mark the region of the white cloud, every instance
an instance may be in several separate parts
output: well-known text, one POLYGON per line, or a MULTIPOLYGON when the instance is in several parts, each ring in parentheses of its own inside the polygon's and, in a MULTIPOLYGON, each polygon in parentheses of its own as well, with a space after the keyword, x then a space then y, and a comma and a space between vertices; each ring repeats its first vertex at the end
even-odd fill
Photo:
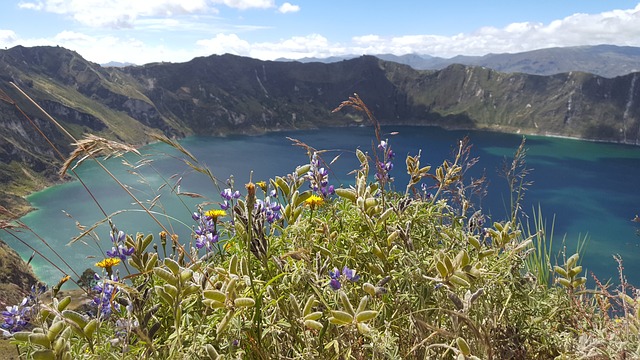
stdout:
POLYGON ((502 28, 490 27, 483 27, 472 33, 449 36, 429 35, 406 35, 391 37, 382 37, 375 35, 369 35, 354 37, 348 51, 352 54, 371 53, 390 53, 398 55, 415 53, 449 57, 462 54, 467 55, 483 55, 488 53, 517 52, 556 46, 572 46, 606 44, 640 46, 640 4, 633 9, 608 11, 598 14, 575 14, 548 24, 533 22, 512 23, 502 28))
MULTIPOLYGON (((483 55, 489 53, 516 52, 548 47, 606 44, 640 46, 640 4, 633 9, 608 11, 598 14, 575 14, 546 24, 535 22, 517 22, 500 28, 487 26, 470 33, 462 33, 450 36, 423 34, 388 36, 369 34, 355 36, 343 43, 333 41, 318 33, 299 35, 272 41, 251 41, 248 34, 268 27, 244 23, 237 25, 221 21, 211 4, 222 5, 243 10, 251 8, 276 8, 273 0, 157 0, 153 2, 122 0, 44 0, 19 3, 20 7, 60 13, 96 26, 135 26, 136 31, 143 31, 137 39, 138 33, 128 32, 119 36, 109 36, 93 33, 89 35, 75 31, 63 31, 53 37, 44 39, 23 39, 11 30, 0 30, 0 46, 7 47, 19 44, 27 46, 42 45, 60 45, 76 51, 93 62, 126 61, 141 64, 160 61, 183 62, 198 56, 228 53, 268 60, 280 58, 327 57, 332 56, 389 53, 399 55, 414 53, 446 57, 458 55, 483 55), (194 30, 198 33, 218 34, 202 40, 186 40, 172 44, 170 37, 180 31, 183 39, 194 30), (140 41, 151 37, 154 43, 140 41), (155 36, 155 31, 163 32, 161 36, 155 36)), ((282 13, 284 8, 292 4, 286 2, 278 8, 282 13)))
POLYGON ((69 16, 81 24, 92 27, 133 28, 139 18, 160 17, 170 17, 178 15, 193 14, 203 15, 218 13, 218 9, 213 7, 208 3, 219 4, 243 10, 253 8, 269 8, 275 6, 273 0, 168 0, 141 1, 121 0, 45 0, 33 2, 22 2, 18 4, 20 8, 47 12, 69 16))
POLYGON ((4 30, 0 29, 0 46, 8 47, 13 45, 18 39, 17 36, 14 31, 10 30, 4 30))
POLYGON ((243 10, 254 8, 263 9, 275 7, 274 0, 213 0, 213 2, 219 4, 223 4, 229 7, 238 9, 243 10))
POLYGON ((228 53, 238 55, 247 55, 251 50, 252 45, 248 42, 239 38, 236 34, 217 34, 213 39, 200 40, 196 42, 206 53, 213 54, 221 54, 228 53))
POLYGON ((291 4, 292 3, 286 2, 279 7, 278 11, 281 13, 288 13, 297 12, 300 10, 300 6, 291 4))

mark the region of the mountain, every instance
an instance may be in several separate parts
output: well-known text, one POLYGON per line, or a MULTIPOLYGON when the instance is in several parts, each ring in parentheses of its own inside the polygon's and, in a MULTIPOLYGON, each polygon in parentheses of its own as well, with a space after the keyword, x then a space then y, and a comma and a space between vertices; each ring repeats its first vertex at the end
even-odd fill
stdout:
MULTIPOLYGON (((434 57, 427 55, 410 54, 399 56, 388 54, 374 55, 381 59, 408 65, 418 70, 440 70, 453 64, 487 67, 501 72, 512 73, 519 72, 536 75, 551 75, 575 71, 585 72, 611 78, 640 71, 640 48, 609 45, 599 45, 595 46, 561 47, 549 48, 517 53, 490 54, 482 56, 457 56, 450 58, 434 57)), ((317 58, 304 58, 297 61, 306 62, 319 62, 328 63, 351 59, 358 56, 350 55, 341 57, 317 58)), ((292 61, 284 59, 280 61, 292 61)))
POLYGON ((123 62, 111 61, 107 63, 99 64, 103 67, 119 67, 134 66, 135 64, 127 62, 123 62))
POLYGON ((539 75, 550 75, 573 71, 582 71, 610 78, 640 71, 640 47, 624 47, 609 45, 599 45, 597 46, 563 47, 550 48, 511 54, 490 54, 479 57, 470 57, 458 56, 450 59, 446 62, 442 62, 440 66, 453 63, 459 63, 467 65, 482 66, 503 72, 520 72, 539 75))
POLYGON ((452 65, 437 71, 420 71, 406 65, 365 56, 333 63, 264 61, 231 55, 200 57, 184 63, 158 63, 120 68, 101 66, 83 59, 79 54, 59 47, 16 47, 0 52, 0 182, 0 205, 19 211, 28 207, 22 196, 59 180, 56 174, 62 158, 70 153, 72 140, 55 126, 10 83, 14 82, 76 138, 88 133, 132 144, 143 144, 152 140, 152 134, 180 137, 196 134, 204 135, 251 134, 288 129, 358 125, 362 120, 360 114, 343 112, 332 114, 331 110, 356 91, 361 96, 383 124, 411 124, 576 137, 594 140, 640 144, 640 84, 636 84, 639 72, 611 79, 581 72, 574 72, 545 76, 500 72, 484 67, 452 65), (55 153, 39 131, 43 133, 61 152, 55 153), (27 121, 27 115, 39 130, 27 121))

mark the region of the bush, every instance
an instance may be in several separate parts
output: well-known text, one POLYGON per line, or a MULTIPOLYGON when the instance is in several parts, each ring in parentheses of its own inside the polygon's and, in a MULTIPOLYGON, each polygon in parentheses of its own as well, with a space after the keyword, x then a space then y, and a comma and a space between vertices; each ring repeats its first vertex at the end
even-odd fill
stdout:
MULTIPOLYGON (((460 142, 457 153, 434 170, 420 165, 420 154, 404 159, 410 179, 403 194, 391 190, 395 155, 388 140, 381 138, 376 120, 357 95, 338 106, 363 111, 375 127, 377 146, 370 154, 355 150, 360 164, 352 187, 333 189, 321 152, 297 141, 309 154, 309 162, 287 175, 235 188, 232 180, 221 192, 220 210, 200 206, 193 214, 194 232, 188 244, 183 244, 165 228, 159 235, 162 251, 154 244, 153 234, 124 234, 111 223, 113 247, 97 265, 100 269, 89 291, 95 299, 88 312, 70 308, 71 298, 58 298, 57 291, 32 293, 21 305, 4 311, 5 327, 24 357, 41 359, 116 358, 190 359, 194 358, 311 359, 393 359, 410 358, 497 359, 607 358, 640 356, 638 337, 638 296, 628 296, 624 287, 614 296, 602 285, 598 291, 587 291, 577 255, 572 255, 550 271, 553 283, 537 281, 538 267, 551 269, 550 257, 541 256, 538 233, 524 235, 517 218, 488 225, 481 211, 476 211, 466 195, 482 184, 465 184, 464 171, 471 162, 465 140, 460 142), (543 261, 527 261, 532 254, 543 261)), ((180 149, 179 144, 164 140, 180 149)))

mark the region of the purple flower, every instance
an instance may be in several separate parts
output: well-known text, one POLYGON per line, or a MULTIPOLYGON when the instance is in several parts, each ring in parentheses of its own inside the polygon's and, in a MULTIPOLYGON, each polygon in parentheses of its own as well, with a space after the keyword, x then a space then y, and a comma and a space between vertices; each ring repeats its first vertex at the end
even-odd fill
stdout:
POLYGON ((196 238, 195 245, 197 249, 201 249, 205 247, 209 250, 211 249, 213 244, 218 242, 219 239, 218 234, 216 227, 216 219, 212 216, 210 214, 219 210, 214 210, 203 213, 201 209, 200 211, 196 213, 191 217, 199 223, 196 229, 195 227, 194 233, 196 234, 196 238))
POLYGON ((100 314, 105 317, 109 317, 113 310, 119 311, 120 305, 118 302, 113 300, 118 292, 118 288, 112 283, 120 280, 115 274, 103 279, 97 274, 94 274, 94 278, 97 282, 93 289, 96 293, 92 303, 97 307, 100 314))
POLYGON ((282 217, 281 210, 281 205, 279 204, 268 195, 264 200, 257 199, 254 207, 260 215, 260 213, 265 215, 266 220, 271 224, 278 220, 282 217))
POLYGON ((339 280, 337 279, 331 279, 329 283, 329 284, 332 289, 337 291, 338 290, 341 288, 341 284, 339 280))
POLYGON ((390 177, 389 173, 393 168, 393 164, 391 160, 395 157, 395 153, 392 151, 388 142, 383 139, 378 146, 378 148, 382 153, 382 159, 377 164, 377 171, 375 176, 378 181, 382 183, 391 182, 394 180, 390 177))
POLYGON ((356 282, 360 279, 360 275, 358 275, 356 274, 356 270, 352 269, 350 269, 346 266, 344 266, 343 271, 342 271, 344 275, 349 281, 356 282))
POLYGON ((321 167, 321 163, 320 159, 316 153, 314 153, 311 160, 310 164, 310 168, 305 177, 309 181, 309 185, 312 190, 320 195, 324 198, 328 197, 330 195, 334 194, 334 187, 328 184, 328 171, 325 167, 321 167))
POLYGON ((28 325, 31 318, 32 309, 29 305, 29 300, 26 296, 22 301, 20 305, 7 306, 5 311, 0 312, 0 314, 4 317, 3 322, 0 327, 10 333, 14 333, 23 330, 28 325))
POLYGON ((329 284, 333 290, 338 290, 341 288, 341 284, 339 280, 341 274, 339 270, 336 268, 332 269, 334 270, 329 270, 329 275, 331 279, 329 283, 329 284))
POLYGON ((352 282, 356 282, 360 279, 360 275, 356 275, 356 270, 348 268, 347 266, 343 266, 342 274, 338 269, 334 267, 333 270, 329 270, 329 274, 330 278, 329 285, 333 290, 339 290, 341 287, 341 280, 345 279, 352 282))
POLYGON ((112 229, 110 234, 110 238, 113 245, 110 251, 109 250, 105 251, 107 256, 113 258, 117 257, 124 261, 125 261, 127 256, 130 256, 134 253, 135 249, 134 247, 128 247, 125 245, 126 235, 123 231, 118 231, 116 227, 112 225, 112 229))
POLYGON ((241 196, 240 192, 237 189, 234 193, 230 188, 225 188, 221 193, 221 197, 228 201, 230 201, 233 199, 239 199, 241 196))

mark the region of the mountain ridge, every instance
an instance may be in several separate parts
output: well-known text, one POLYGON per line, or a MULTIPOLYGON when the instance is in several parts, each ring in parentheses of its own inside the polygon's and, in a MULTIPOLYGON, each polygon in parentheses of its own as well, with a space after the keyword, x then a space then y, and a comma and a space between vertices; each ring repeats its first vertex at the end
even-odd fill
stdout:
MULTIPOLYGON (((440 70, 452 64, 458 64, 487 67, 497 71, 510 73, 519 72, 534 75, 551 75, 573 71, 582 71, 609 78, 620 76, 640 71, 640 47, 605 45, 597 45, 593 46, 554 47, 515 53, 491 53, 481 56, 470 56, 460 55, 449 58, 437 57, 421 54, 394 55, 390 54, 379 54, 373 55, 383 60, 396 62, 409 65, 418 70, 440 70)), ((336 56, 327 58, 304 58, 295 61, 304 62, 321 62, 330 63, 355 58, 359 55, 348 55, 340 57, 336 56)), ((290 59, 280 59, 280 61, 294 61, 290 59)))
POLYGON ((487 68, 454 64, 440 70, 416 70, 410 66, 366 56, 330 64, 266 61, 226 54, 195 58, 186 63, 158 63, 120 68, 104 67, 86 60, 75 52, 59 47, 16 47, 0 52, 0 89, 7 97, 0 102, 0 179, 5 189, 0 197, 0 205, 21 203, 20 198, 57 180, 56 170, 65 154, 70 153, 72 142, 10 84, 15 83, 56 119, 77 139, 88 133, 136 145, 152 142, 154 134, 180 138, 191 135, 257 134, 269 131, 335 126, 359 125, 362 119, 358 114, 346 112, 332 114, 331 110, 354 93, 359 93, 371 107, 382 124, 410 124, 572 137, 592 140, 639 144, 640 86, 635 86, 639 72, 610 79, 580 72, 573 72, 544 76, 500 72, 487 68), (59 149, 62 155, 56 154, 19 111, 23 110, 59 149))

